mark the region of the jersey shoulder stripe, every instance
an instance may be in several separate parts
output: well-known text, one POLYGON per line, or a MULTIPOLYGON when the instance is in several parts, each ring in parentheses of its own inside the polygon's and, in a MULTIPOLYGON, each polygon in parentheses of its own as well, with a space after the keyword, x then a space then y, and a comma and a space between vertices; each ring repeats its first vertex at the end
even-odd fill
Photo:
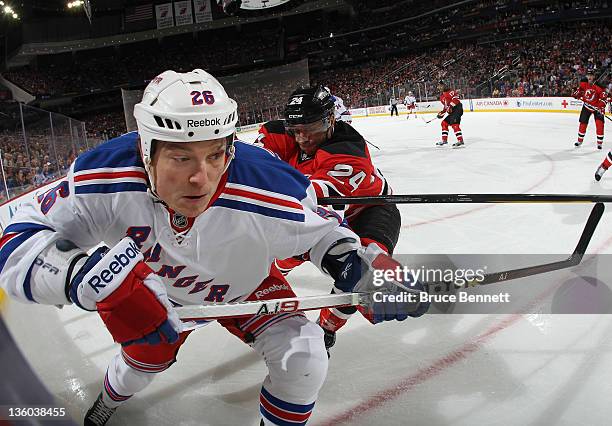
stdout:
POLYGON ((120 167, 116 168, 102 168, 79 171, 74 173, 75 194, 105 193, 126 192, 146 192, 148 188, 147 183, 147 177, 143 167, 120 167))
POLYGON ((237 141, 235 158, 230 165, 227 183, 247 186, 255 191, 260 190, 275 194, 280 197, 287 196, 299 201, 303 200, 306 196, 306 191, 310 184, 309 180, 300 172, 263 148, 237 141))
POLYGON ((144 171, 144 166, 137 148, 138 135, 137 132, 131 132, 110 140, 79 156, 75 162, 74 171, 76 173, 83 171, 90 170, 110 168, 110 169, 128 167, 141 167, 144 171))
POLYGON ((148 188, 147 183, 147 176, 137 148, 137 132, 132 132, 111 140, 80 156, 76 159, 73 171, 75 190, 76 194, 104 194, 120 192, 146 192, 148 188))
POLYGON ((304 222, 305 218, 302 204, 293 197, 243 185, 237 184, 233 184, 228 182, 219 197, 213 205, 251 212, 273 217, 295 221, 304 222))
POLYGON ((9 258, 15 250, 31 237, 42 230, 49 230, 53 231, 53 229, 47 226, 36 223, 21 222, 9 225, 6 229, 0 241, 0 272, 2 271, 9 258))
POLYGON ((229 208, 229 209, 249 212, 259 214, 265 216, 294 221, 297 222, 304 222, 305 220, 304 214, 298 214, 287 211, 266 207, 255 203, 236 200, 225 198, 221 196, 216 201, 213 206, 229 208))
POLYGON ((127 182, 123 183, 113 183, 91 184, 75 186, 75 194, 106 194, 122 192, 147 192, 148 186, 144 183, 127 182))

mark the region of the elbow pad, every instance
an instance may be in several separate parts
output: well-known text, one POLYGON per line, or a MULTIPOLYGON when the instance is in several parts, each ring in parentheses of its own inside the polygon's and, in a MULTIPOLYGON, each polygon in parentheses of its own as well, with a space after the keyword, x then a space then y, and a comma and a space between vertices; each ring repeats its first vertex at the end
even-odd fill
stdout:
POLYGON ((59 305, 71 304, 72 302, 69 296, 70 283, 73 277, 81 268, 87 259, 87 254, 70 241, 61 239, 53 242, 40 252, 32 264, 29 276, 29 283, 33 300, 40 304, 59 305))

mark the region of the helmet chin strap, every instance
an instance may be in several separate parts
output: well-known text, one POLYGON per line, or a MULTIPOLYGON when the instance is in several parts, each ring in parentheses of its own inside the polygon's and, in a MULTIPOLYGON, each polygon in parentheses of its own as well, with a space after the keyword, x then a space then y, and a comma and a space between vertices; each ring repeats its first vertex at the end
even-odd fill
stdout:
POLYGON ((158 195, 156 191, 155 184, 155 178, 153 169, 151 163, 151 159, 149 157, 142 159, 145 167, 145 171, 148 177, 149 182, 149 186, 147 190, 148 195, 152 198, 154 202, 159 203, 166 204, 158 195))
POLYGON ((234 159, 235 155, 235 147, 232 143, 232 145, 228 147, 227 153, 228 159, 227 157, 226 163, 223 170, 221 174, 224 174, 227 170, 228 169, 231 162, 234 159))

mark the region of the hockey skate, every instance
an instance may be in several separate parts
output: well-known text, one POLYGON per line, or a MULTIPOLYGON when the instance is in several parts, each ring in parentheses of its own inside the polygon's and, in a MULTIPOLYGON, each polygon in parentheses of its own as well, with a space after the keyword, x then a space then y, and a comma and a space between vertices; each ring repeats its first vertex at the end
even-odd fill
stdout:
POLYGON ((103 401, 102 397, 102 393, 100 393, 97 398, 93 405, 87 412, 84 419, 84 426, 104 426, 116 410, 116 408, 111 408, 106 406, 103 401))
POLYGON ((436 146, 442 146, 447 144, 449 142, 445 141, 438 141, 440 142, 436 142, 436 146))
POLYGON ((582 144, 582 142, 578 141, 574 143, 575 147, 580 147, 582 144))
POLYGON ((452 144, 452 148, 457 148, 462 147, 464 146, 464 142, 462 141, 458 141, 452 144))
POLYGON ((603 148, 603 144, 602 143, 598 143, 597 145, 597 149, 600 150, 604 149, 603 148))
POLYGON ((595 179, 596 181, 600 181, 603 175, 606 171, 606 169, 602 166, 604 165, 600 165, 595 174, 595 179))
POLYGON ((325 347, 328 355, 328 359, 330 356, 330 350, 334 345, 336 341, 336 332, 330 331, 322 327, 321 327, 324 333, 324 341, 325 347))

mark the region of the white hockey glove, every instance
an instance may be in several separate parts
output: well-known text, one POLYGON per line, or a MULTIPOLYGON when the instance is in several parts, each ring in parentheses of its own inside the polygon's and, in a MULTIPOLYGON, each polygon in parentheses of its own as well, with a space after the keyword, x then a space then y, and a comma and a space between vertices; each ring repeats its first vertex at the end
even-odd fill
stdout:
POLYGON ((335 280, 334 287, 343 292, 361 292, 371 294, 366 306, 368 319, 374 323, 393 320, 404 321, 408 316, 418 317, 427 312, 430 304, 428 300, 421 302, 420 297, 421 292, 426 292, 424 286, 409 274, 388 273, 384 275, 384 271, 403 271, 403 266, 396 261, 375 244, 370 244, 367 248, 361 247, 355 249, 353 241, 346 237, 330 248, 323 259, 323 267, 335 280))

